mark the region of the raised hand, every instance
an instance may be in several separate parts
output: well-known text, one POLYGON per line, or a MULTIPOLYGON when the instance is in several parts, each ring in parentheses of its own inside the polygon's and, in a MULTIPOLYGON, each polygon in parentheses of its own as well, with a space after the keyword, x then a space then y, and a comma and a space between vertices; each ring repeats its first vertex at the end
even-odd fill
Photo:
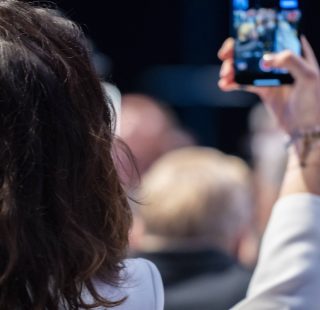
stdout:
POLYGON ((320 125, 320 75, 319 66, 313 51, 305 37, 302 37, 302 43, 305 57, 303 58, 289 51, 285 51, 278 54, 269 54, 264 57, 265 65, 270 67, 277 68, 286 69, 291 73, 295 80, 294 84, 278 87, 256 87, 252 86, 240 87, 235 81, 235 72, 233 64, 234 40, 230 39, 226 40, 219 52, 219 56, 223 63, 220 75, 219 87, 225 91, 229 91, 236 90, 241 88, 259 95, 264 103, 269 107, 279 124, 288 134, 292 134, 297 131, 310 130, 320 125))

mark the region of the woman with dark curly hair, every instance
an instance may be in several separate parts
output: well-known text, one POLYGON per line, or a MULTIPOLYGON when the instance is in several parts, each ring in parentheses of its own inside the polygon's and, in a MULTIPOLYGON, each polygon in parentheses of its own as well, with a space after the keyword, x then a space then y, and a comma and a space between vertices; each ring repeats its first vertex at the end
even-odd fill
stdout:
POLYGON ((42 310, 108 308, 150 310, 162 309, 163 297, 160 277, 154 266, 143 260, 124 260, 128 241, 128 233, 131 223, 131 213, 126 196, 120 184, 112 157, 113 131, 113 116, 111 106, 90 63, 83 33, 74 23, 62 17, 54 10, 34 6, 15 0, 0 0, 0 310, 33 309, 42 310))

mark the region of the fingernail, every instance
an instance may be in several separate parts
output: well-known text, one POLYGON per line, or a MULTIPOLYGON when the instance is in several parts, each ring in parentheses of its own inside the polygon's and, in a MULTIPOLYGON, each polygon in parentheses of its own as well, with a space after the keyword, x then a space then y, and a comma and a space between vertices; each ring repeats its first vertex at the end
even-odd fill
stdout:
POLYGON ((274 60, 274 55, 270 54, 266 54, 263 56, 263 60, 266 62, 269 62, 274 60))

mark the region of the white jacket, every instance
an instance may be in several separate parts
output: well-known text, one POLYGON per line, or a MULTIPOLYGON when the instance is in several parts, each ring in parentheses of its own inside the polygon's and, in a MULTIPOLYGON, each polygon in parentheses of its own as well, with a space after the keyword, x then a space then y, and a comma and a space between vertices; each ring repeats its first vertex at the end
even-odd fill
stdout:
MULTIPOLYGON (((105 296, 108 300, 117 301, 127 297, 126 301, 121 305, 111 309, 118 310, 163 310, 164 306, 164 295, 162 281, 159 273, 156 267, 149 261, 142 259, 130 259, 125 261, 125 268, 121 276, 124 281, 119 288, 110 287, 98 281, 95 281, 95 286, 101 296, 105 296)), ((89 304, 92 300, 89 293, 84 291, 83 298, 89 304)), ((97 310, 101 310, 105 308, 97 308, 97 310)))
POLYGON ((247 298, 237 306, 232 310, 320 310, 320 197, 309 194, 298 194, 281 199, 275 206, 261 247, 259 261, 249 288, 247 298))

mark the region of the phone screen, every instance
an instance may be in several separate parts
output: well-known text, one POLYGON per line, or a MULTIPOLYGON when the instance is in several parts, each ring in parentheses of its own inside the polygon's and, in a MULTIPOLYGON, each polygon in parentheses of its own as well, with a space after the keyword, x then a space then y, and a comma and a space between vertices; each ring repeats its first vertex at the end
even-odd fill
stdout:
POLYGON ((235 41, 235 59, 236 79, 239 83, 261 85, 261 86, 278 85, 292 82, 292 79, 286 70, 271 69, 264 66, 263 57, 266 53, 277 53, 288 49, 299 55, 301 54, 301 46, 299 38, 299 27, 302 15, 298 0, 233 0, 233 26, 235 41))

